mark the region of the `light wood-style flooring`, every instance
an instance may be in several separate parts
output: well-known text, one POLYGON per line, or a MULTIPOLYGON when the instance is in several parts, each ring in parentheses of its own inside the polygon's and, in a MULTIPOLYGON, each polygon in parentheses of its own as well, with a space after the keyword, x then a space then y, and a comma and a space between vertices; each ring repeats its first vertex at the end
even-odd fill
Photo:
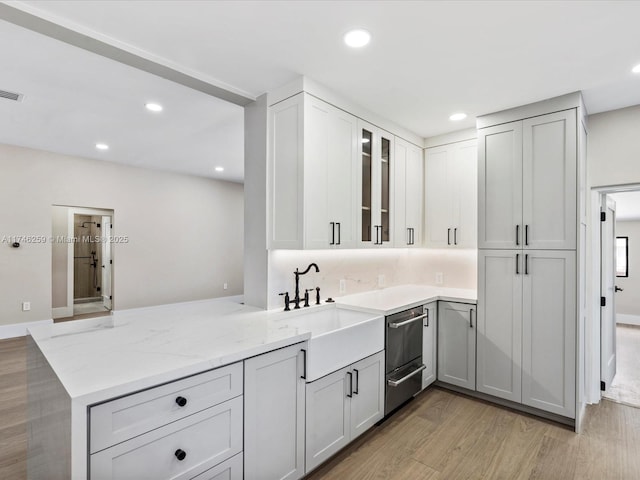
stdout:
MULTIPOLYGON (((600 480, 631 480, 640 478, 640 409, 603 400, 598 406, 589 406, 583 434, 577 435, 564 427, 440 389, 430 388, 381 425, 373 428, 310 475, 307 479, 348 480, 372 479, 407 480, 499 479, 600 480)), ((26 350, 24 338, 0 341, 0 480, 24 480, 26 476, 26 350)))
POLYGON ((612 383, 603 396, 611 400, 631 406, 640 407, 640 327, 622 324, 618 324, 616 328, 616 364, 616 374, 612 383))

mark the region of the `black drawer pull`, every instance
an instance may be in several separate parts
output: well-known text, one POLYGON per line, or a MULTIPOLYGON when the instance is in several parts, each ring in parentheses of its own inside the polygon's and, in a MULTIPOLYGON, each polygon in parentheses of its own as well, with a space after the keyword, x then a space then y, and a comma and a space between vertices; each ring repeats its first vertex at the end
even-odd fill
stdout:
POLYGON ((179 461, 183 461, 186 457, 186 452, 181 449, 177 449, 174 453, 174 454, 179 461))
POLYGON ((187 399, 181 396, 178 396, 175 400, 175 402, 179 405, 177 406, 183 407, 187 405, 187 399))

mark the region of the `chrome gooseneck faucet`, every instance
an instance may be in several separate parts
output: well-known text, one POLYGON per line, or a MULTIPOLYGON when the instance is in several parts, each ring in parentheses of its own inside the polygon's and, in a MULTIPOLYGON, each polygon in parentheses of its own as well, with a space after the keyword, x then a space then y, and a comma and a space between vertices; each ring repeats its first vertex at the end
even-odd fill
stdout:
MULTIPOLYGON (((295 296, 293 300, 295 304, 294 309, 300 309, 300 303, 301 297, 300 299, 299 282, 299 277, 308 273, 312 269, 310 268, 315 268, 316 273, 319 273, 319 268, 316 263, 311 263, 303 272, 299 272, 298 267, 294 273, 295 277, 295 296)), ((308 306, 308 301, 306 306, 308 306)), ((308 296, 308 291, 307 294, 308 296)))

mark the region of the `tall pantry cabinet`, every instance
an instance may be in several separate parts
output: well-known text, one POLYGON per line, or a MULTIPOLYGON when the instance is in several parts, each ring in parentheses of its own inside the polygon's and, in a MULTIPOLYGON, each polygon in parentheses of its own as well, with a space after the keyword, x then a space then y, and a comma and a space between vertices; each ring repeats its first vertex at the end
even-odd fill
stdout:
POLYGON ((578 214, 583 198, 578 194, 585 153, 578 149, 578 129, 584 113, 581 96, 577 93, 478 118, 478 309, 477 342, 477 390, 569 419, 576 419, 576 354, 578 291, 577 247, 579 243, 578 214))

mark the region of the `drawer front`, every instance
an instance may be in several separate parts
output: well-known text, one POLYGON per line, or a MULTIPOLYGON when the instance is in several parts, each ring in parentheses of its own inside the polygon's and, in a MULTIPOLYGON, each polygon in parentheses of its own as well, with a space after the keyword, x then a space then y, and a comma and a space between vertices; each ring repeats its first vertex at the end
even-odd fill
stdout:
POLYGON ((90 408, 90 453, 94 453, 210 407, 242 394, 243 384, 243 370, 242 361, 231 365, 199 374, 95 406, 90 408))
POLYGON ((241 453, 216 466, 191 479, 192 480, 243 480, 243 454, 241 453))
POLYGON ((240 396, 130 440, 94 454, 90 458, 90 480, 187 480, 242 451, 243 411, 243 397, 240 396), (180 460, 181 452, 186 455, 180 460))

